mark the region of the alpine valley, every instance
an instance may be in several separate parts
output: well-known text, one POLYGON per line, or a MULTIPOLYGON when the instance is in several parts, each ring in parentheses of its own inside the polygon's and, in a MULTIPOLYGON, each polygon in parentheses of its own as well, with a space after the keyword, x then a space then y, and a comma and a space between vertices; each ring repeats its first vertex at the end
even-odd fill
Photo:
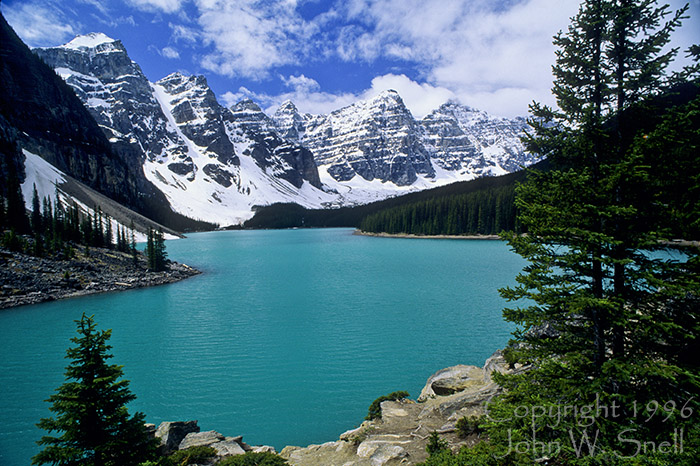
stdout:
POLYGON ((520 141, 527 124, 524 118, 504 119, 449 101, 420 120, 414 118, 397 92, 389 90, 326 115, 301 114, 293 102, 285 102, 269 117, 255 102, 245 99, 227 109, 218 102, 205 77, 173 73, 156 82, 150 82, 137 63, 131 60, 121 42, 98 32, 79 37, 60 47, 34 49, 34 53, 53 69, 75 92, 111 143, 113 152, 141 175, 164 196, 174 213, 221 226, 239 225, 252 216, 256 207, 276 203, 295 203, 308 208, 328 208, 362 204, 410 192, 486 176, 494 176, 516 171, 538 160, 526 151, 520 141))

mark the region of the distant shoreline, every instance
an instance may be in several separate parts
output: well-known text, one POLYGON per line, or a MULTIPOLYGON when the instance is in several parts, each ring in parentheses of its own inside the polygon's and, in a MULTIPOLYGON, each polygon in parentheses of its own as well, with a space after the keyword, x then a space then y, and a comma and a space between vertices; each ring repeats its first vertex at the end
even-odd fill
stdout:
POLYGON ((389 238, 423 239, 438 239, 461 240, 503 240, 499 235, 420 235, 400 233, 399 234, 379 233, 365 232, 357 229, 352 233, 354 235, 389 238))

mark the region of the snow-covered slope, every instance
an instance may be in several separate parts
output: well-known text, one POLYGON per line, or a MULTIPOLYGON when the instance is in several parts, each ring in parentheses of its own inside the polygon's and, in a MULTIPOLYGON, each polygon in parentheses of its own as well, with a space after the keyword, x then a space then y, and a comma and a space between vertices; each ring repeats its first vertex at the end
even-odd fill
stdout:
POLYGON ((130 163, 139 163, 143 168, 146 178, 165 194, 174 210, 190 217, 224 225, 237 224, 251 217, 253 206, 281 202, 296 202, 308 207, 320 207, 335 200, 335 196, 322 191, 317 170, 310 152, 279 137, 273 132, 261 138, 259 132, 250 132, 244 122, 239 122, 231 111, 219 105, 205 78, 174 73, 155 83, 150 83, 137 64, 131 60, 120 41, 111 39, 103 34, 80 36, 64 46, 34 50, 37 54, 56 70, 76 92, 108 135, 118 153, 130 163))
POLYGON ((413 185, 420 175, 431 178, 435 175, 430 156, 421 142, 421 129, 396 91, 385 91, 373 99, 362 101, 336 111, 327 116, 301 118, 293 104, 287 103, 276 112, 275 117, 280 133, 290 137, 294 137, 313 152, 318 166, 323 168, 334 180, 341 183, 348 182, 357 176, 368 182, 377 180, 383 183, 390 182, 395 187, 413 185))

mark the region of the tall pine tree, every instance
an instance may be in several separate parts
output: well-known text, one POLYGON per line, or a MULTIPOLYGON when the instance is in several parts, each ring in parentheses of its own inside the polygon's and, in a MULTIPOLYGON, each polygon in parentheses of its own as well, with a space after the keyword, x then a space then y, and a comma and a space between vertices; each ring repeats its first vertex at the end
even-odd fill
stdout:
POLYGON ((156 440, 150 439, 144 425, 144 415, 140 413, 129 416, 126 404, 136 399, 128 387, 128 381, 120 380, 123 375, 122 367, 106 362, 113 356, 107 352, 112 348, 107 343, 112 330, 98 331, 93 318, 84 316, 77 322, 79 336, 70 340, 77 346, 67 349, 67 358, 72 360, 66 369, 66 382, 47 400, 52 403, 51 410, 56 417, 42 419, 37 426, 50 433, 57 432, 59 436, 46 435, 38 443, 45 448, 33 458, 32 464, 76 465, 85 466, 135 466, 153 458, 156 440))
POLYGON ((677 51, 664 49, 686 9, 674 13, 650 0, 585 0, 567 31, 554 37, 558 47, 554 89, 559 109, 533 104, 532 133, 527 142, 530 150, 548 157, 551 169, 545 172, 532 171, 517 191, 517 204, 527 236, 508 235, 510 246, 530 263, 517 278, 517 285, 501 292, 509 301, 524 301, 521 307, 504 310, 506 319, 519 325, 512 357, 533 366, 528 372, 498 378, 507 393, 492 406, 491 416, 504 422, 492 423, 488 433, 493 453, 504 465, 548 461, 558 464, 694 464, 699 453, 697 413, 700 382, 696 365, 683 356, 699 338, 700 282, 698 248, 685 249, 682 256, 668 251, 680 203, 671 187, 676 180, 661 177, 670 172, 659 161, 683 165, 677 170, 690 191, 697 193, 700 185, 696 156, 673 157, 688 143, 697 148, 699 127, 685 124, 669 138, 659 129, 692 117, 697 100, 669 111, 663 97, 672 91, 667 87, 666 68, 677 51), (515 414, 525 408, 557 413, 593 406, 593 415, 583 420, 580 416, 524 418, 515 414), (685 429, 685 451, 679 447, 679 429, 685 429), (511 447, 519 442, 528 447, 519 452, 511 447), (664 441, 673 448, 657 449, 664 441), (648 441, 645 451, 636 447, 648 441))

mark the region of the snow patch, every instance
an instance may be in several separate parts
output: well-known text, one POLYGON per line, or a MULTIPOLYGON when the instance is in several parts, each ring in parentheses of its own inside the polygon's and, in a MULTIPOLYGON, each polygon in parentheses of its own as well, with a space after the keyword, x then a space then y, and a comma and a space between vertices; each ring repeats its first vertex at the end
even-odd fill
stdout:
POLYGON ((91 33, 84 35, 79 35, 69 42, 60 47, 75 50, 82 50, 96 47, 102 44, 117 42, 103 33, 91 33))

